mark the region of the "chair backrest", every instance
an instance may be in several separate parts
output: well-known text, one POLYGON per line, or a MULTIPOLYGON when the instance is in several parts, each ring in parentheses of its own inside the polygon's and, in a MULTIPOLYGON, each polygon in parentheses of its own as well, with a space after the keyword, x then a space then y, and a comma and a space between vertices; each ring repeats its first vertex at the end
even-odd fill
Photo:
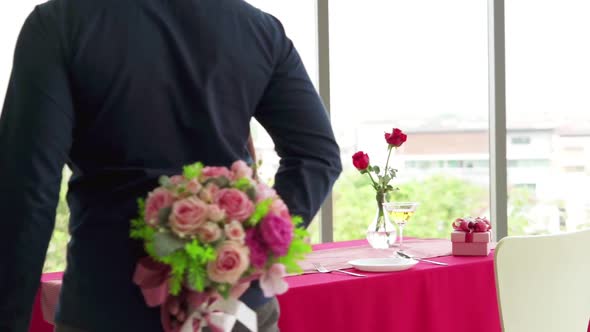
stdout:
POLYGON ((495 264, 496 284, 503 331, 508 332, 586 332, 590 316, 590 230, 545 236, 519 236, 503 238, 498 244, 495 250, 495 264))

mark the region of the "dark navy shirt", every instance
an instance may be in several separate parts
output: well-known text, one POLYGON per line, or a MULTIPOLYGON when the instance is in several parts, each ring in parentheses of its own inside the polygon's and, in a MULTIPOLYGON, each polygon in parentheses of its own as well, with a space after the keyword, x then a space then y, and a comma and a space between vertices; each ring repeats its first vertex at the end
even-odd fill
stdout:
MULTIPOLYGON (((276 19, 240 0, 53 0, 36 8, 25 22, 16 47, 13 68, 0 123, 0 331, 26 331, 34 296, 38 286, 47 247, 53 228, 62 170, 65 163, 73 170, 67 198, 71 212, 67 265, 57 317, 58 322, 90 331, 161 331, 158 309, 147 308, 138 289, 131 281, 135 263, 144 254, 141 243, 129 239, 129 221, 137 212, 136 199, 154 188, 160 175, 180 173, 183 165, 198 161, 211 165, 229 165, 237 159, 250 160, 247 145, 250 119, 255 118, 270 132, 281 160, 274 186, 292 211, 310 222, 341 171, 339 151, 327 115, 295 48, 276 19)), ((242 299, 254 309, 264 302, 260 290, 253 286, 242 299)))

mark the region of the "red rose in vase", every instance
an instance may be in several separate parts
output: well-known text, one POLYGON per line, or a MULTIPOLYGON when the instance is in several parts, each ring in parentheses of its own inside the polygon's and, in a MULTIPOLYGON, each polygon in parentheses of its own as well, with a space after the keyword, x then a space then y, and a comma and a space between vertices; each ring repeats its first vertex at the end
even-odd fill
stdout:
POLYGON ((385 139, 387 143, 391 146, 396 147, 396 148, 401 146, 407 139, 407 135, 401 130, 397 128, 393 128, 392 133, 385 133, 385 139))
POLYGON ((357 152, 352 156, 353 164, 357 169, 361 171, 367 169, 370 163, 370 161, 369 156, 365 153, 361 151, 357 152))
POLYGON ((372 186, 375 190, 375 196, 377 208, 377 213, 374 222, 370 225, 367 233, 369 242, 374 248, 383 248, 383 244, 378 240, 372 240, 369 234, 379 234, 384 233, 387 239, 385 243, 389 247, 389 237, 391 233, 395 235, 393 227, 384 213, 383 204, 387 200, 387 195, 397 189, 390 184, 390 181, 396 177, 397 170, 389 166, 389 162, 393 150, 401 146, 407 139, 407 135, 400 129, 394 128, 391 133, 386 133, 385 138, 387 145, 388 154, 384 168, 370 164, 369 156, 362 151, 356 152, 352 158, 354 167, 359 170, 361 174, 367 174, 372 186))

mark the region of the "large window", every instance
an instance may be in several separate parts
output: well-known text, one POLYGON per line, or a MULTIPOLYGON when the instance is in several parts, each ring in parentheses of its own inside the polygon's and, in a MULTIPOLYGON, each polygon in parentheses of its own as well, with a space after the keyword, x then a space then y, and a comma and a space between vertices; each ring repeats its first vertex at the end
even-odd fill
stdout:
MULTIPOLYGON (((266 12, 278 18, 283 25, 288 36, 293 42, 297 50, 314 85, 318 88, 318 61, 316 0, 279 1, 275 0, 247 0, 248 2, 266 12)), ((279 164, 279 158, 275 152, 272 140, 261 125, 255 121, 252 122, 252 134, 258 158, 263 162, 260 168, 260 175, 263 180, 271 183, 278 168, 279 164)), ((319 218, 316 218, 311 224, 309 230, 312 236, 312 242, 319 242, 319 218)))
MULTIPOLYGON (((457 217, 469 215, 489 215, 490 169, 488 104, 490 86, 488 44, 488 0, 352 1, 329 0, 329 17, 317 12, 317 3, 324 0, 246 0, 280 19, 297 48, 313 82, 319 87, 318 42, 318 21, 329 19, 330 78, 331 96, 331 118, 341 149, 345 170, 335 187, 332 221, 335 240, 361 238, 375 212, 374 194, 366 179, 352 168, 351 155, 359 149, 369 153, 374 164, 383 165, 386 155, 383 133, 397 126, 408 133, 408 142, 392 156, 392 163, 399 171, 394 183, 400 190, 390 200, 418 200, 421 204, 406 231, 409 236, 447 237, 451 221, 457 217)), ((506 2, 507 169, 508 179, 508 234, 539 234, 590 227, 590 199, 579 190, 590 186, 590 99, 585 97, 590 85, 590 47, 584 42, 590 29, 590 4, 574 0, 520 1, 506 2)), ((0 6, 0 100, 4 100, 16 38, 26 17, 40 0, 3 1, 0 6)), ((57 225, 48 254, 45 271, 63 270, 68 212, 64 199, 66 187, 64 183, 57 218, 57 225)), ((270 138, 259 124, 253 121, 252 131, 258 155, 263 162, 260 172, 262 179, 271 182, 279 162, 270 138)), ((318 242, 318 219, 311 226, 314 242, 318 242)), ((64 181, 70 176, 66 168, 64 181)), ((505 138, 492 137, 496 142, 505 138)))
POLYGON ((509 235, 556 233, 560 231, 572 231, 590 226, 590 198, 582 191, 590 185, 590 175, 587 171, 590 167, 590 100, 587 95, 590 90, 590 46, 586 41, 590 35, 590 2, 571 0, 552 0, 546 1, 521 0, 506 2, 507 125, 508 129, 507 147, 509 194, 515 204, 508 206, 509 235))
POLYGON ((359 149, 368 153, 373 163, 383 167, 387 156, 383 133, 397 126, 408 133, 408 142, 393 154, 391 162, 399 171, 393 182, 400 190, 389 199, 394 200, 414 200, 422 203, 406 229, 409 236, 447 237, 454 218, 471 215, 488 215, 489 168, 488 129, 488 78, 487 1, 455 0, 384 1, 370 0, 362 2, 330 1, 330 52, 332 121, 342 150, 342 158, 345 169, 334 190, 334 240, 343 240, 363 237, 369 223, 376 213, 375 195, 366 176, 361 176, 351 165, 351 155, 359 149))
MULTIPOLYGON (((287 34, 294 44, 303 61, 309 75, 317 88, 318 76, 317 45, 316 38, 316 31, 317 29, 315 0, 282 1, 270 0, 247 0, 248 2, 266 12, 278 18, 283 25, 287 34)), ((260 124, 253 120, 252 128, 252 132, 258 156, 262 163, 260 170, 261 179, 271 182, 278 167, 279 159, 275 152, 272 140, 260 124)))

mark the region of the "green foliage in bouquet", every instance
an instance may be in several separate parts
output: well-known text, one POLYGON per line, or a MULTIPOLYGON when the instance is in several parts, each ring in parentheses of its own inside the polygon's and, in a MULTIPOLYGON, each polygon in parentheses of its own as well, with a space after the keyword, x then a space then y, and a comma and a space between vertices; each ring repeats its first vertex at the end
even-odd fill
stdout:
POLYGON ((189 180, 191 180, 199 177, 204 167, 203 163, 198 162, 191 165, 184 166, 183 169, 183 176, 189 180))
POLYGON ((253 226, 251 227, 255 226, 269 213, 270 207, 272 203, 272 199, 267 199, 260 202, 255 206, 255 210, 254 212, 248 221, 248 225, 253 226))
POLYGON ((308 242, 310 234, 307 230, 299 226, 303 223, 303 219, 299 216, 293 216, 292 220, 295 226, 293 239, 289 247, 289 249, 286 255, 278 258, 275 262, 284 264, 288 273, 300 273, 304 271, 302 269, 297 262, 303 261, 306 254, 311 252, 312 248, 308 242))
POLYGON ((205 267, 209 261, 214 261, 216 257, 215 250, 211 245, 201 243, 196 239, 179 240, 168 237, 166 233, 160 232, 149 226, 144 221, 145 202, 142 198, 138 200, 139 212, 139 217, 131 221, 131 238, 144 241, 147 254, 156 261, 170 266, 171 270, 170 287, 170 293, 173 295, 178 295, 182 289, 183 281, 186 275, 190 287, 200 292, 202 292, 208 284, 208 279, 205 267), (174 244, 166 243, 166 241, 177 241, 181 243, 180 247, 174 244), (169 247, 166 249, 162 249, 163 243, 169 247), (161 240, 166 237, 170 240, 161 240))

